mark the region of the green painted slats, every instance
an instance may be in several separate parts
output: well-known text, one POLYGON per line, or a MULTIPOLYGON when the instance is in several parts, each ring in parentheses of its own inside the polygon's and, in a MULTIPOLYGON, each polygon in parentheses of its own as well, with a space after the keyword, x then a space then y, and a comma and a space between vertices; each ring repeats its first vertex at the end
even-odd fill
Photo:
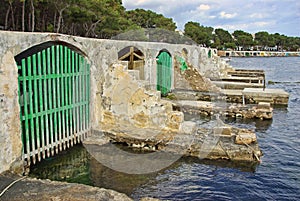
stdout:
MULTIPOLYGON (((76 128, 76 133, 74 133, 76 137, 74 140, 75 144, 78 142, 79 142, 79 132, 80 132, 79 128, 80 122, 79 124, 80 119, 79 114, 79 108, 78 106, 74 107, 76 108, 76 124, 75 122, 76 128)), ((75 103, 79 102, 79 77, 77 74, 75 77, 75 103)), ((76 52, 75 54, 75 69, 78 73, 79 71, 79 64, 78 59, 79 56, 76 52)))
MULTIPOLYGON (((29 80, 28 83, 28 92, 29 113, 32 114, 33 114, 33 93, 32 80, 29 80)), ((34 120, 35 119, 31 118, 29 120, 30 128, 29 126, 30 132, 31 150, 36 150, 35 141, 34 124, 34 120)), ((32 75, 32 66, 31 57, 28 57, 27 60, 28 77, 32 75)), ((32 157, 33 164, 34 163, 36 163, 35 153, 32 157)))
MULTIPOLYGON (((54 139, 53 150, 55 150, 55 153, 58 153, 58 144, 57 146, 58 138, 58 132, 57 115, 58 117, 57 112, 56 110, 53 115, 53 136, 54 139)), ((53 80, 52 78, 52 89, 53 99, 50 100, 52 107, 51 109, 55 109, 57 106, 57 101, 56 103, 57 97, 57 82, 56 78, 57 78, 56 76, 53 80)), ((56 61, 56 56, 57 56, 55 52, 55 46, 52 46, 51 49, 51 64, 52 74, 56 74, 56 68, 58 68, 56 61)))
POLYGON ((73 145, 83 140, 90 128, 89 120, 90 72, 90 67, 85 58, 69 48, 61 45, 55 45, 31 55, 19 61, 18 65, 19 75, 18 82, 19 86, 20 118, 22 129, 23 151, 23 156, 29 165, 31 161, 34 163, 42 158, 48 157, 73 145))
MULTIPOLYGON (((49 66, 47 60, 48 62, 46 55, 47 57, 47 53, 46 50, 43 50, 42 53, 42 66, 43 82, 43 95, 44 111, 48 111, 48 93, 47 93, 49 88, 47 87, 49 86, 48 83, 46 76, 47 76, 47 66, 49 66)), ((45 125, 45 135, 46 133, 45 140, 45 146, 47 157, 50 157, 51 152, 50 147, 47 146, 50 145, 50 138, 49 134, 50 132, 49 130, 50 126, 49 119, 49 114, 46 112, 44 116, 45 118, 44 127, 45 125)))
MULTIPOLYGON (((72 51, 71 54, 71 71, 72 77, 71 82, 71 86, 70 88, 72 89, 71 100, 72 100, 71 103, 73 106, 70 112, 71 112, 71 118, 70 122, 72 123, 71 131, 72 129, 72 134, 76 135, 76 107, 74 106, 75 100, 76 102, 75 97, 76 92, 75 83, 75 52, 72 51)), ((74 142, 74 138, 71 138, 71 146, 73 146, 74 142)))
MULTIPOLYGON (((53 122, 54 114, 50 113, 49 116, 49 127, 50 143, 50 147, 49 147, 52 157, 54 154, 54 133, 53 129, 54 127, 53 122)), ((46 88, 46 93, 48 93, 48 106, 49 104, 48 110, 50 110, 50 112, 53 108, 52 99, 52 92, 53 94, 52 87, 52 79, 48 79, 48 88, 46 88)), ((51 56, 51 49, 49 48, 47 48, 47 64, 46 69, 47 67, 47 72, 49 75, 52 74, 51 56)))
MULTIPOLYGON (((61 111, 57 111, 59 112, 56 112, 57 116, 56 123, 57 123, 56 132, 56 150, 58 154, 58 151, 62 151, 61 144, 61 111)), ((57 75, 61 75, 61 63, 60 46, 55 46, 55 50, 56 58, 55 56, 56 67, 56 71, 55 71, 57 75)), ((61 107, 60 84, 60 79, 58 76, 56 79, 55 77, 56 89, 56 99, 52 101, 54 101, 56 103, 55 108, 59 108, 61 107)))
MULTIPOLYGON (((23 59, 22 62, 22 73, 21 77, 22 77, 24 81, 22 82, 23 88, 23 109, 21 104, 21 114, 23 111, 24 118, 25 116, 24 122, 21 122, 21 125, 25 127, 25 130, 24 128, 22 129, 23 133, 23 137, 25 138, 25 143, 24 141, 22 142, 26 144, 25 148, 27 149, 23 150, 27 152, 25 153, 29 153, 30 152, 29 129, 28 109, 28 101, 27 86, 27 82, 25 78, 26 76, 26 59, 23 59), (25 132, 25 137, 24 135, 25 132)), ((29 166, 30 164, 30 159, 28 162, 29 166)))
MULTIPOLYGON (((86 93, 87 91, 86 84, 85 84, 87 80, 86 73, 87 67, 87 63, 85 59, 83 58, 82 62, 83 68, 83 72, 82 79, 84 84, 82 86, 82 93, 83 91, 82 95, 83 99, 82 100, 84 103, 87 99, 87 95, 86 93)), ((82 113, 83 118, 82 122, 83 126, 83 130, 86 131, 88 127, 87 128, 86 115, 87 107, 88 107, 87 105, 83 105, 83 115, 82 113)), ((86 137, 85 135, 84 137, 86 137)))
MULTIPOLYGON (((38 98, 39 98, 38 91, 38 80, 34 78, 37 76, 37 58, 35 54, 33 55, 32 56, 32 64, 33 78, 34 76, 33 83, 33 108, 34 106, 33 114, 38 113, 39 111, 38 107, 39 109, 38 98)), ((34 122, 35 131, 33 131, 35 134, 35 146, 37 150, 41 147, 41 142, 40 144, 41 139, 40 132, 40 121, 39 123, 40 117, 36 117, 34 122)), ((41 154, 38 150, 37 154, 39 162, 41 159, 41 154)))
POLYGON ((164 96, 168 94, 171 90, 172 69, 172 58, 170 54, 167 52, 163 51, 158 55, 157 60, 157 90, 161 91, 161 94, 164 96))
POLYGON ((90 128, 90 120, 89 116, 90 118, 90 112, 89 114, 90 108, 90 104, 89 106, 90 98, 90 84, 89 86, 90 80, 90 66, 87 62, 86 67, 86 72, 85 70, 86 74, 86 102, 87 100, 86 109, 87 107, 86 111, 86 115, 85 113, 86 119, 87 129, 89 132, 90 128))
MULTIPOLYGON (((79 101, 82 102, 84 101, 84 84, 83 86, 84 80, 83 74, 84 72, 84 61, 83 63, 84 58, 80 55, 79 56, 79 70, 80 74, 79 79, 79 101)), ((80 134, 79 139, 82 140, 83 140, 84 128, 84 105, 82 105, 78 108, 80 108, 80 114, 79 112, 80 118, 80 134)))
MULTIPOLYGON (((67 127, 68 131, 67 142, 67 147, 69 147, 71 142, 71 133, 73 133, 72 126, 73 125, 72 120, 73 122, 72 115, 72 108, 68 109, 67 110, 67 127)), ((72 77, 73 76, 68 76, 68 81, 66 87, 67 85, 68 92, 66 97, 67 97, 66 101, 68 105, 72 106, 73 107, 71 104, 72 104, 72 77)), ((71 68, 71 51, 72 50, 68 49, 68 63, 67 67, 68 69, 67 71, 69 75, 73 74, 72 73, 71 68)))
POLYGON ((208 58, 211 58, 212 56, 212 51, 210 49, 208 52, 208 58))
MULTIPOLYGON (((63 68, 63 72, 64 78, 63 76, 62 91, 63 91, 62 96, 62 104, 63 106, 68 105, 68 78, 67 74, 68 62, 68 51, 67 47, 63 47, 63 52, 64 58, 63 56, 64 63, 63 68)), ((67 145, 68 137, 68 133, 69 131, 67 123, 69 119, 68 116, 68 110, 64 110, 63 113, 63 146, 64 150, 68 147, 67 145)))
MULTIPOLYGON (((45 158, 45 128, 44 121, 45 117, 44 115, 40 117, 41 134, 41 138, 42 158, 45 158)), ((38 108, 39 106, 39 111, 43 111, 44 109, 44 103, 43 98, 44 100, 43 91, 43 79, 39 79, 38 82, 38 91, 39 103, 38 108)), ((40 51, 38 54, 37 52, 37 58, 38 72, 38 76, 42 76, 42 56, 40 51)))

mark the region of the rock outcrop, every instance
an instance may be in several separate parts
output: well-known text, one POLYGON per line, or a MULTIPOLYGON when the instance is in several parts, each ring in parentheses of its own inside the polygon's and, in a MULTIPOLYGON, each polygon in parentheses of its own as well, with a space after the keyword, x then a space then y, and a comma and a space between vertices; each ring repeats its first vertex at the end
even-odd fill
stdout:
POLYGON ((31 200, 40 201, 49 200, 72 201, 100 201, 98 200, 133 201, 127 195, 111 190, 79 184, 53 181, 28 178, 23 179, 16 175, 13 175, 9 173, 5 173, 0 175, 2 185, 0 185, 1 189, 2 190, 11 183, 16 180, 21 179, 12 186, 2 195, 0 199, 3 201, 8 201, 12 200, 17 201, 31 200))

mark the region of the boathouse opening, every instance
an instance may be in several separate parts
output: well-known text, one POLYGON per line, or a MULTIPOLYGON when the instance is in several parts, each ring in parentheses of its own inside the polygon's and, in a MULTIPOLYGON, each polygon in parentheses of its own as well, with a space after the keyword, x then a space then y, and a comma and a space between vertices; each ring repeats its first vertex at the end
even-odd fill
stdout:
POLYGON ((145 61, 143 52, 137 48, 132 46, 129 46, 124 48, 118 52, 118 60, 124 62, 126 62, 126 66, 127 65, 129 70, 138 70, 139 72, 139 78, 143 80, 145 76, 144 73, 144 69, 145 61))
POLYGON ((211 58, 212 56, 212 52, 210 48, 208 51, 208 58, 211 58))
POLYGON ((20 117, 23 147, 23 158, 29 166, 31 162, 35 163, 44 158, 49 157, 83 140, 87 135, 90 130, 90 69, 90 65, 84 53, 74 46, 64 42, 50 41, 30 48, 15 56, 15 60, 18 68, 18 89, 20 112, 20 117))
POLYGON ((162 50, 161 50, 156 58, 157 68, 157 90, 161 91, 162 96, 166 96, 171 90, 172 78, 172 57, 168 50, 164 49, 162 50))
POLYGON ((188 57, 188 50, 185 48, 183 48, 182 51, 182 55, 184 59, 187 59, 188 57))

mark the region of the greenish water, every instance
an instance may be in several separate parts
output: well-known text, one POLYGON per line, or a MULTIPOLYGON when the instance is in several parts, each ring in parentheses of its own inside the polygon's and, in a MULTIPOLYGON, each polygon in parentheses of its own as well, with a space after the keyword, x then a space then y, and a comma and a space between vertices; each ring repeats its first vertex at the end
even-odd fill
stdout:
MULTIPOLYGON (((110 189, 112 189, 126 194, 131 197, 137 188, 138 189, 142 186, 151 183, 155 183, 158 176, 168 174, 168 172, 178 168, 183 165, 190 164, 199 164, 218 167, 229 168, 235 168, 245 172, 254 172, 258 163, 237 163, 226 161, 220 161, 200 160, 195 158, 189 157, 182 158, 170 166, 158 172, 147 174, 132 175, 116 171, 104 166, 90 155, 83 145, 77 145, 61 153, 55 156, 45 160, 31 167, 30 176, 41 179, 47 179, 74 183, 78 183, 110 189)), ((115 145, 122 149, 134 153, 141 153, 136 150, 124 147, 121 145, 115 145)))

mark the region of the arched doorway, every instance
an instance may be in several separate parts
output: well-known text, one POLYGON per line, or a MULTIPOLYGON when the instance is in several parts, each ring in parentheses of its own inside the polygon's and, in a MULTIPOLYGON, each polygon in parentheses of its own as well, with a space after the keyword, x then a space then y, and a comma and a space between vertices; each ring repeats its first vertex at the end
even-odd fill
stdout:
POLYGON ((161 93, 164 97, 165 96, 171 91, 172 75, 172 57, 170 53, 166 50, 161 50, 158 55, 156 59, 157 67, 157 90, 161 91, 161 93))
POLYGON ((118 52, 118 59, 121 61, 127 62, 128 68, 130 70, 138 70, 139 72, 140 79, 144 80, 144 67, 145 63, 144 59, 144 55, 141 50, 138 49, 138 48, 131 46, 129 46, 124 48, 118 52))
POLYGON ((90 67, 83 52, 71 45, 61 42, 47 42, 28 49, 15 57, 18 68, 18 72, 20 113, 23 147, 23 157, 30 165, 30 161, 35 162, 67 148, 81 141, 90 130, 89 116, 90 90, 90 67))

